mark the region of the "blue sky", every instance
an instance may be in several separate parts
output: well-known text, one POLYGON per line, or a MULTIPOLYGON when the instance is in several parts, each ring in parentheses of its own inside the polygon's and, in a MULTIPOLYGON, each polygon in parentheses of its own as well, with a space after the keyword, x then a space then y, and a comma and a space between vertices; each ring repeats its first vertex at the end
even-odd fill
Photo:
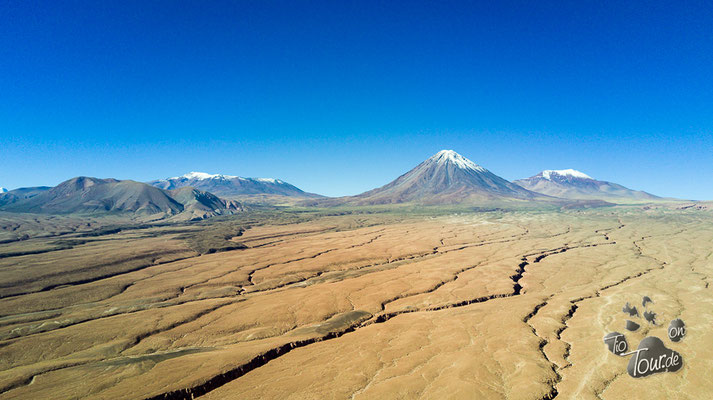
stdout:
POLYGON ((351 195, 385 184, 439 150, 451 148, 509 180, 533 175, 543 169, 576 168, 594 177, 660 195, 713 200, 713 8, 705 2, 524 2, 382 2, 372 1, 278 2, 86 1, 38 2, 9 0, 0 4, 0 187, 54 185, 73 176, 84 175, 145 181, 195 171, 284 179, 306 190, 328 195, 351 195))

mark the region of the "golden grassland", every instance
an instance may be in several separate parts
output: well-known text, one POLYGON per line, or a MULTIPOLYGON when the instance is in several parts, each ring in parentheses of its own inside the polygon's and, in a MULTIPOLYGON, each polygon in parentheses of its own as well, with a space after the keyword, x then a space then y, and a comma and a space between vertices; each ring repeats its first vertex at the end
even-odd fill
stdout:
POLYGON ((251 399, 260 398, 327 399, 363 398, 564 399, 699 399, 713 397, 709 376, 713 364, 713 220, 710 210, 626 207, 585 210, 402 212, 308 212, 268 211, 195 223, 132 226, 129 222, 60 218, 2 215, 4 242, 0 244, 0 399, 53 398, 130 399, 161 398, 251 399), (612 330, 624 333, 633 349, 644 336, 656 335, 685 358, 682 370, 635 380, 626 374, 627 359, 608 352, 601 338, 612 330), (637 320, 643 327, 637 332, 624 331, 627 315, 620 310, 626 302, 639 306, 643 295, 653 298, 658 325, 637 320), (669 320, 683 318, 689 333, 677 344, 665 338, 669 320))

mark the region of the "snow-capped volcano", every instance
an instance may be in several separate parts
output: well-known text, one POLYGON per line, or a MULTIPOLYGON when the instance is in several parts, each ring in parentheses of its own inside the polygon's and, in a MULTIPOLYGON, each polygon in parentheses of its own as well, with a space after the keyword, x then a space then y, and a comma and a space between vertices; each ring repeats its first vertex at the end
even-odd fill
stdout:
POLYGON ((552 180, 553 175, 554 176, 567 177, 585 179, 594 179, 589 176, 579 171, 572 169, 565 169, 563 170, 545 170, 541 172, 542 177, 548 180, 552 180))
POLYGON ((385 186, 342 200, 347 203, 360 204, 380 204, 403 203, 411 202, 425 204, 481 203, 502 200, 520 200, 543 199, 548 197, 531 192, 496 175, 452 150, 441 150, 405 174, 385 186))
POLYGON ((264 194, 299 197, 319 197, 321 196, 305 192, 294 186, 281 180, 273 178, 248 178, 230 175, 218 174, 212 174, 201 172, 190 172, 185 175, 152 181, 147 183, 162 189, 170 190, 189 186, 225 197, 247 195, 259 195, 264 194))
POLYGON ((584 173, 573 169, 565 169, 561 170, 545 170, 529 178, 513 181, 517 185, 534 192, 567 199, 590 200, 596 199, 612 201, 638 201, 655 200, 661 198, 642 191, 635 191, 618 184, 604 181, 599 181, 584 173))

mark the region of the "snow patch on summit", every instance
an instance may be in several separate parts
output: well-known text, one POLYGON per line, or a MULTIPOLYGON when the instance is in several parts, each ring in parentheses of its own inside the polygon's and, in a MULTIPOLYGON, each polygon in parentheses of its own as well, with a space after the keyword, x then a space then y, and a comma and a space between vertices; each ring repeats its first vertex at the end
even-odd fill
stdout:
POLYGON ((585 179, 593 179, 593 178, 579 171, 572 169, 566 169, 562 170, 546 170, 542 171, 542 177, 548 180, 551 180, 551 175, 568 176, 576 178, 585 179))
POLYGON ((456 152, 452 150, 441 150, 432 157, 431 156, 431 160, 439 164, 445 164, 449 162, 453 163, 458 167, 462 169, 467 169, 474 170, 480 172, 486 172, 486 169, 476 164, 470 160, 462 156, 456 152))
POLYGON ((280 184, 284 183, 284 182, 278 179, 272 178, 254 178, 258 181, 263 182, 275 183, 280 184))
POLYGON ((181 176, 168 178, 166 179, 161 179, 161 181, 182 180, 182 179, 191 180, 193 179, 198 180, 209 180, 213 179, 220 180, 228 180, 237 179, 243 181, 248 181, 277 184, 284 184, 284 182, 278 179, 272 178, 247 178, 236 176, 220 174, 212 174, 201 172, 190 172, 186 174, 181 176))
POLYGON ((189 173, 179 177, 168 178, 171 179, 179 179, 183 178, 188 179, 197 179, 201 180, 212 179, 234 179, 238 177, 236 176, 225 175, 219 174, 210 174, 202 172, 189 172, 189 173))
POLYGON ((4 193, 8 192, 8 189, 4 188, 5 187, 0 187, 0 193, 4 193))

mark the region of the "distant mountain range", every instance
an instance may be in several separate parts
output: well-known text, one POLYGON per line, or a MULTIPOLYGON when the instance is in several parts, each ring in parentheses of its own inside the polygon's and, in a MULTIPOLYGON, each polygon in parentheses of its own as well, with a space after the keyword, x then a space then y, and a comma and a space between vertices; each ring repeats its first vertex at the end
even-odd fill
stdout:
POLYGON ((598 199, 616 202, 625 201, 646 201, 661 200, 661 198, 646 192, 633 190, 615 183, 597 180, 579 171, 571 169, 563 170, 545 170, 536 175, 529 178, 514 181, 514 183, 528 190, 546 195, 568 199, 574 199, 587 200, 598 199))
POLYGON ((171 218, 198 219, 244 211, 243 203, 233 200, 225 200, 217 196, 251 202, 277 204, 299 204, 309 206, 412 204, 435 205, 459 204, 484 206, 546 204, 564 207, 586 207, 610 205, 614 203, 635 203, 667 200, 646 192, 633 190, 615 183, 597 180, 577 170, 546 170, 532 177, 511 182, 495 174, 452 150, 442 150, 388 184, 355 196, 328 198, 304 191, 279 179, 267 178, 247 178, 229 175, 193 172, 180 176, 143 183, 127 180, 105 179, 82 177, 71 179, 54 187, 38 187, 22 188, 10 191, 0 190, 0 211, 40 213, 92 213, 125 212, 153 215, 158 214, 171 218))
POLYGON ((596 180, 581 172, 572 169, 562 170, 547 170, 529 178, 510 182, 466 158, 452 150, 442 150, 395 180, 386 185, 355 196, 307 201, 305 205, 367 205, 408 203, 425 204, 455 204, 492 205, 500 203, 509 204, 550 204, 565 207, 595 206, 612 205, 616 203, 625 203, 655 201, 663 199, 645 192, 632 190, 614 183, 596 180))
POLYGON ((212 193, 224 197, 233 197, 249 195, 273 195, 306 198, 318 198, 323 196, 312 193, 305 192, 298 188, 288 183, 278 179, 270 178, 247 178, 236 176, 217 174, 210 174, 199 172, 191 172, 182 176, 151 181, 149 184, 159 188, 167 190, 185 187, 192 187, 212 193))
POLYGON ((0 194, 0 211, 59 214, 70 213, 133 213, 147 215, 160 215, 164 217, 179 216, 183 219, 200 219, 218 215, 235 213, 243 210, 243 206, 239 202, 221 199, 212 194, 191 188, 182 188, 174 190, 163 190, 147 184, 128 180, 102 179, 87 177, 77 177, 61 183, 54 188, 42 187, 19 189, 0 194))

